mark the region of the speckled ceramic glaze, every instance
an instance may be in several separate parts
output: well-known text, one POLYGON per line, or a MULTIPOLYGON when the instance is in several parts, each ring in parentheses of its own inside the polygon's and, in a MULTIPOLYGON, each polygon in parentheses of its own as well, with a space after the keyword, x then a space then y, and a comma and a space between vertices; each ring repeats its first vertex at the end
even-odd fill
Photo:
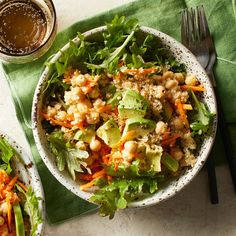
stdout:
MULTIPOLYGON (((18 144, 4 133, 0 132, 0 136, 5 138, 8 142, 19 154, 21 158, 20 162, 15 156, 11 159, 11 166, 15 174, 18 174, 20 180, 27 185, 31 185, 36 195, 36 196, 41 198, 41 200, 39 200, 39 208, 42 215, 43 222, 44 222, 45 216, 45 210, 44 206, 45 204, 43 188, 42 187, 40 177, 36 168, 36 167, 30 158, 18 144)), ((43 234, 44 227, 44 223, 41 223, 38 227, 36 233, 37 236, 42 236, 43 234)))
MULTIPOLYGON (((55 159, 48 146, 45 134, 41 124, 41 119, 39 112, 41 111, 43 98, 43 92, 51 75, 51 72, 49 68, 45 68, 42 74, 36 89, 33 101, 32 115, 33 127, 33 132, 36 144, 42 159, 48 168, 57 180, 76 195, 84 199, 88 200, 91 195, 92 194, 81 191, 79 187, 79 182, 74 182, 66 171, 61 172, 57 169, 55 159)), ((141 33, 150 33, 159 38, 167 48, 169 48, 177 60, 185 64, 187 68, 187 72, 196 75, 200 82, 204 84, 206 91, 203 96, 203 101, 208 107, 211 112, 216 113, 216 102, 212 86, 204 70, 197 61, 193 54, 181 44, 169 36, 159 31, 146 27, 141 27, 141 33)), ((217 118, 215 118, 210 134, 205 138, 198 153, 197 161, 194 167, 185 171, 178 179, 171 181, 165 188, 161 189, 156 193, 144 199, 129 203, 129 207, 141 207, 156 204, 174 195, 190 182, 203 166, 212 147, 214 141, 216 130, 217 118)), ((99 36, 106 28, 104 26, 85 32, 85 36, 96 40, 99 36)), ((59 52, 52 58, 51 62, 56 62, 61 55, 61 52, 59 52)), ((67 50, 69 46, 68 42, 61 50, 62 52, 67 50)), ((74 42, 78 43, 78 39, 75 37, 74 42)))

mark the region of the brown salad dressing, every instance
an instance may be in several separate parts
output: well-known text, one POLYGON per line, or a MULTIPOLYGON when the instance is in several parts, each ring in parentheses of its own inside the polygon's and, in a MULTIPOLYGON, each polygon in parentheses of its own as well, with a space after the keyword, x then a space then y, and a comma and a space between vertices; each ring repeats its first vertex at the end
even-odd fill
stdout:
POLYGON ((32 1, 13 1, 12 3, 3 5, 2 8, 0 5, 0 46, 7 52, 17 54, 27 54, 33 51, 39 47, 42 43, 47 31, 47 21, 44 12, 32 1))

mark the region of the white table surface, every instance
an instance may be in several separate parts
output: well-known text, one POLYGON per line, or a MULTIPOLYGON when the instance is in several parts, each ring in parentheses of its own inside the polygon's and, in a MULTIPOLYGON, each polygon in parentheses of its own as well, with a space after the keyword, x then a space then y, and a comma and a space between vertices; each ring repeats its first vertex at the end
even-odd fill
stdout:
MULTIPOLYGON (((197 235, 232 236, 236 235, 236 195, 234 191, 227 166, 216 167, 217 175, 220 204, 216 205, 211 205, 209 198, 207 176, 206 171, 201 171, 195 179, 183 190, 174 197, 165 202, 155 206, 141 209, 129 209, 118 212, 113 220, 100 217, 96 214, 73 219, 59 225, 53 226, 46 225, 45 230, 45 236, 118 236, 127 236, 193 236, 197 235)), ((132 0, 67 0, 54 0, 58 18, 59 31, 77 21, 131 1, 132 0)), ((16 118, 15 112, 9 89, 6 81, 1 70, 0 72, 0 130, 8 134, 14 139, 30 154, 30 150, 20 126, 16 118)))

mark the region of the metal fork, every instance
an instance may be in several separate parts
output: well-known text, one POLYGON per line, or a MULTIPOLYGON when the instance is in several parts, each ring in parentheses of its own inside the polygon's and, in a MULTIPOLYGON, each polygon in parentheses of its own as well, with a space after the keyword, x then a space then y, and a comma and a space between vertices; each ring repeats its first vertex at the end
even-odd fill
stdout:
MULTIPOLYGON (((205 70, 209 65, 209 71, 212 71, 212 66, 214 65, 215 59, 214 57, 215 55, 213 50, 209 48, 209 43, 212 39, 209 32, 209 27, 208 29, 205 13, 202 6, 195 9, 186 10, 188 9, 183 10, 182 14, 181 31, 181 36, 182 42, 196 57, 205 70)), ((212 204, 216 204, 219 202, 218 198, 218 194, 216 177, 214 160, 212 154, 210 154, 207 160, 206 164, 208 175, 209 184, 210 192, 210 196, 212 204)), ((216 83, 213 81, 214 85, 216 83)))
POLYGON ((220 100, 218 94, 219 94, 218 89, 217 85, 216 87, 216 82, 213 71, 213 66, 216 60, 216 52, 213 39, 210 33, 206 18, 203 7, 202 6, 201 12, 202 10, 202 16, 203 24, 205 25, 206 39, 206 44, 209 50, 209 54, 210 56, 208 64, 206 68, 206 71, 211 80, 213 85, 215 89, 215 93, 217 101, 218 113, 218 122, 223 144, 224 145, 224 149, 229 167, 234 188, 235 193, 236 191, 236 154, 233 149, 233 145, 231 139, 230 140, 230 135, 224 114, 223 108, 220 100))

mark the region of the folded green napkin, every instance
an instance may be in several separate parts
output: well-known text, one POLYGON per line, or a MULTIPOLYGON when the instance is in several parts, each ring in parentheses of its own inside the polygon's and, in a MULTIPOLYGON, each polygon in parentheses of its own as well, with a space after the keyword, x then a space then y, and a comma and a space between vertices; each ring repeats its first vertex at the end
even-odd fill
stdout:
MULTIPOLYGON (((76 36, 77 31, 83 32, 92 28, 104 25, 104 22, 112 19, 115 14, 138 18, 141 24, 147 26, 155 28, 168 34, 180 41, 180 14, 182 9, 192 6, 201 5, 203 1, 197 0, 187 1, 177 0, 168 0, 164 1, 158 0, 139 0, 111 11, 99 15, 76 23, 64 31, 58 34, 53 46, 47 54, 38 60, 24 65, 8 64, 3 64, 3 68, 11 90, 15 105, 16 113, 19 121, 25 133, 30 146, 41 177, 44 188, 46 200, 46 207, 47 219, 49 223, 57 223, 76 216, 95 210, 97 207, 77 197, 64 188, 49 172, 47 168, 42 161, 37 151, 33 138, 30 126, 31 120, 31 113, 32 97, 42 69, 44 61, 71 39, 76 36)), ((235 81, 236 57, 236 46, 235 42, 236 34, 236 22, 234 1, 225 0, 219 1, 210 0, 212 1, 205 1, 204 5, 209 22, 210 28, 215 40, 218 55, 215 69, 215 73, 220 92, 220 96, 222 101, 228 125, 231 130, 231 137, 235 148, 236 146, 236 85, 235 81)), ((213 150, 217 158, 224 156, 219 135, 213 150)))

